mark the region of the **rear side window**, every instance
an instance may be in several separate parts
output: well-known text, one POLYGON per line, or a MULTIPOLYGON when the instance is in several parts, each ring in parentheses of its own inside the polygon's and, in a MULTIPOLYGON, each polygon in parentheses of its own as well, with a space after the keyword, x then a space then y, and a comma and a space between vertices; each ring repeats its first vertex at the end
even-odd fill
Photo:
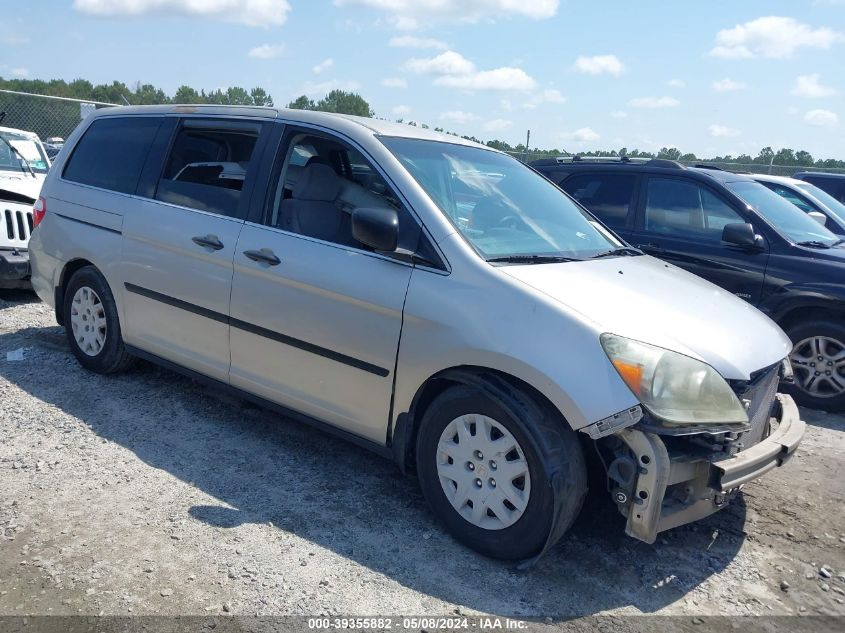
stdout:
POLYGON ((593 174, 575 175, 568 179, 561 185, 563 189, 610 227, 624 229, 634 193, 636 181, 636 177, 631 175, 593 174))
POLYGON ((251 169, 253 155, 261 127, 260 123, 220 120, 200 120, 186 119, 177 133, 165 162, 164 170, 158 183, 155 197, 162 201, 195 209, 231 216, 237 215, 242 190, 248 173, 251 169))
POLYGON ((162 117, 104 117, 93 122, 75 148, 63 173, 64 178, 71 181, 127 194, 135 194, 142 169, 155 136, 162 122, 162 117))

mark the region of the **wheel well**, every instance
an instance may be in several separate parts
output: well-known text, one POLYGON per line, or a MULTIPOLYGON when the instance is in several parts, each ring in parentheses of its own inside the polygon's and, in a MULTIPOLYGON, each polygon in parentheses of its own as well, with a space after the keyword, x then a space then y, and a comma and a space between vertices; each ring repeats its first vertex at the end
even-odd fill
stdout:
POLYGON ((62 308, 64 301, 64 295, 67 284, 75 272, 86 266, 94 266, 90 261, 83 259, 75 259, 67 263, 61 273, 58 285, 55 289, 55 316, 59 325, 63 325, 62 308))
POLYGON ((778 320, 778 324, 785 332, 797 324, 803 321, 820 320, 845 321, 845 313, 843 310, 826 307, 810 306, 792 309, 778 320))
POLYGON ((467 386, 479 386, 485 383, 504 382, 506 386, 531 398, 540 406, 546 407, 560 415, 562 420, 566 423, 563 413, 544 395, 525 381, 504 372, 488 368, 475 366, 460 366, 441 371, 427 379, 417 391, 408 412, 400 414, 396 430, 393 436, 393 454, 403 472, 413 469, 416 457, 416 442, 421 420, 430 404, 442 393, 451 387, 460 385, 467 386))

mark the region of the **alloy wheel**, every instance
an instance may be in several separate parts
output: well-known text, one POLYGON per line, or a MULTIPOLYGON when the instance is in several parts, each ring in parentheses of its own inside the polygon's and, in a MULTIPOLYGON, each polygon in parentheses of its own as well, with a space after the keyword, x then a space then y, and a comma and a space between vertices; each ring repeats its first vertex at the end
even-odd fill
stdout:
POLYGON ((793 368, 796 385, 805 392, 817 398, 832 398, 845 393, 845 343, 830 337, 822 336, 817 336, 803 339, 794 346, 790 358, 793 368))

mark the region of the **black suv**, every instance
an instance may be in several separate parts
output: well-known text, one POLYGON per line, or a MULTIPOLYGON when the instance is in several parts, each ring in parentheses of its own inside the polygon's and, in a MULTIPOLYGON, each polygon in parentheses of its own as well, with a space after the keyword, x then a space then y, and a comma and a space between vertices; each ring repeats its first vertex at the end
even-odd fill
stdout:
POLYGON ((561 158, 537 160, 531 165, 567 192, 631 245, 709 280, 756 306, 780 325, 795 343, 791 357, 796 381, 788 388, 800 403, 812 407, 838 411, 845 410, 845 248, 843 241, 783 198, 747 176, 705 167, 685 167, 673 161, 624 159, 597 160, 561 158))
POLYGON ((845 204, 845 174, 841 174, 814 172, 799 172, 794 175, 794 178, 808 182, 816 186, 825 191, 839 201, 845 204))

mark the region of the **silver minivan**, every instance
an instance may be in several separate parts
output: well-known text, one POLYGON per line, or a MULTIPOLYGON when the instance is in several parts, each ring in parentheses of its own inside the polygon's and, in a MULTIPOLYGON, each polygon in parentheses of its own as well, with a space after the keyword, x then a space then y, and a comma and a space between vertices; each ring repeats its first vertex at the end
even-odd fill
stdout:
POLYGON ((762 313, 717 287, 629 247, 555 185, 504 153, 458 138, 400 124, 324 113, 247 107, 160 106, 98 110, 75 131, 49 174, 35 209, 36 228, 30 244, 33 288, 55 311, 78 361, 98 374, 127 370, 138 357, 158 363, 350 439, 396 461, 403 470, 414 470, 434 512, 456 539, 485 554, 509 560, 538 556, 559 539, 577 517, 587 492, 587 460, 603 464, 599 495, 609 489, 631 536, 652 543, 658 532, 707 516, 725 505, 742 486, 790 458, 805 432, 795 404, 776 387, 790 376, 788 338, 762 313))

